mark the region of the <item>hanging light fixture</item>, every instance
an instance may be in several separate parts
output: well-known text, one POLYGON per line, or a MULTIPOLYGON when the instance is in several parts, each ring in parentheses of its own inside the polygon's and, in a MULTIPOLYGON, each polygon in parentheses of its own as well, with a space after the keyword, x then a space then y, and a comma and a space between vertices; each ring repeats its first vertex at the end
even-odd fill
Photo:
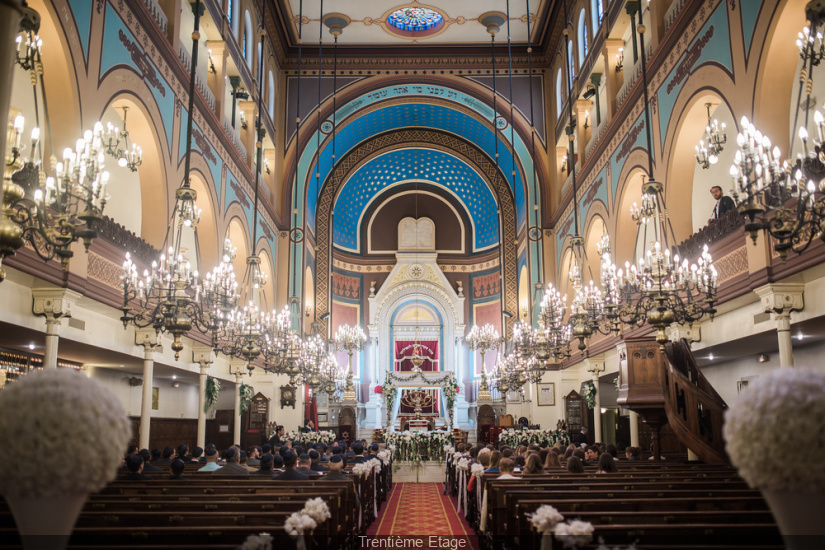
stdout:
POLYGON ((726 130, 726 126, 724 122, 720 125, 717 120, 712 118, 710 111, 713 105, 710 103, 706 103, 707 115, 708 120, 703 138, 696 147, 696 158, 697 162, 703 169, 707 169, 718 162, 719 155, 722 151, 727 139, 726 130))
POLYGON ((106 130, 103 140, 106 151, 109 155, 116 159, 119 166, 129 168, 130 171, 135 172, 142 163, 142 149, 134 143, 130 143, 129 134, 127 127, 127 119, 128 107, 123 106, 123 126, 122 131, 111 123, 107 123, 106 130))
POLYGON ((177 360, 183 348, 182 337, 194 328, 202 332, 211 334, 213 347, 216 347, 219 331, 227 313, 234 309, 238 300, 237 287, 231 267, 232 249, 225 249, 221 264, 201 282, 197 268, 200 261, 197 237, 197 226, 200 219, 200 209, 194 204, 198 194, 190 185, 191 144, 194 113, 195 80, 200 32, 201 1, 196 0, 194 7, 195 20, 194 24, 189 93, 184 182, 176 192, 176 202, 169 228, 173 235, 168 234, 164 244, 171 242, 166 252, 139 276, 137 267, 127 253, 122 276, 123 299, 121 320, 125 328, 130 324, 140 327, 153 327, 158 333, 167 332, 173 335, 172 347, 177 360), (195 268, 187 257, 184 234, 191 234, 195 244, 195 268))
POLYGON ((333 344, 336 351, 345 351, 348 355, 348 369, 346 377, 346 386, 343 397, 344 401, 356 401, 355 389, 353 382, 353 374, 352 357, 354 352, 363 350, 368 339, 360 326, 345 325, 340 325, 334 337, 333 344))
POLYGON ((498 332, 492 324, 486 324, 481 327, 474 324, 465 338, 465 340, 471 350, 478 350, 481 355, 481 382, 479 387, 478 400, 487 400, 491 399, 490 388, 488 383, 485 362, 485 356, 488 351, 496 351, 502 342, 498 332))
POLYGON ((18 114, 8 126, 4 172, 2 185, 0 219, 0 282, 5 276, 1 260, 12 255, 28 241, 43 260, 58 259, 65 271, 73 255, 72 244, 81 240, 87 252, 97 233, 97 227, 102 219, 108 196, 109 173, 104 167, 105 135, 103 125, 99 122, 76 141, 74 148, 65 148, 59 162, 54 155, 47 162, 43 157, 44 148, 41 139, 47 139, 50 151, 55 151, 52 138, 41 54, 42 41, 38 35, 40 15, 34 10, 26 7, 17 44, 16 64, 30 72, 34 99, 35 124, 28 135, 30 139, 23 141, 26 123, 22 114, 18 114), (46 130, 41 132, 41 107, 46 130))
POLYGON ((637 247, 640 241, 645 248, 635 265, 626 262, 624 271, 615 267, 609 259, 609 243, 605 237, 600 248, 603 252, 602 283, 611 299, 620 298, 619 303, 607 310, 614 324, 618 319, 627 324, 649 325, 657 330, 657 342, 663 347, 669 339, 665 330, 673 324, 693 324, 707 315, 712 320, 715 313, 717 274, 707 247, 692 266, 687 259, 680 259, 673 231, 664 201, 663 184, 653 179, 653 161, 644 39, 643 10, 638 10, 643 93, 648 159, 649 180, 643 182, 641 207, 631 207, 631 216, 637 223, 637 247))

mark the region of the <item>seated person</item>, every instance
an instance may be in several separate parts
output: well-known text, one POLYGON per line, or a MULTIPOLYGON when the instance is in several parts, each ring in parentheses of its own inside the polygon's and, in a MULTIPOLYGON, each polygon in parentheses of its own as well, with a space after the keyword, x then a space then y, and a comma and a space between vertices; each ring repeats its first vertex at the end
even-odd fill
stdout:
POLYGON ((508 458, 502 458, 499 464, 499 467, 501 474, 497 479, 519 479, 513 475, 514 471, 515 465, 514 461, 508 458))
POLYGON ((139 455, 133 455, 126 458, 125 463, 127 469, 129 473, 127 474, 126 479, 131 480, 150 480, 151 478, 141 473, 144 466, 144 459, 139 455))
POLYGON ((618 471, 616 464, 612 456, 608 453, 603 453, 599 458, 598 465, 598 469, 597 473, 601 474, 606 473, 614 473, 618 471))
POLYGON ((188 479, 182 475, 185 467, 184 461, 179 458, 175 458, 170 465, 170 480, 184 480, 188 479))
MULTIPOLYGON (((259 465, 259 469, 255 472, 251 472, 250 475, 263 475, 267 476, 272 477, 274 474, 273 470, 274 458, 272 454, 265 454, 260 459, 259 465)), ((281 461, 283 460, 281 457, 281 461)))

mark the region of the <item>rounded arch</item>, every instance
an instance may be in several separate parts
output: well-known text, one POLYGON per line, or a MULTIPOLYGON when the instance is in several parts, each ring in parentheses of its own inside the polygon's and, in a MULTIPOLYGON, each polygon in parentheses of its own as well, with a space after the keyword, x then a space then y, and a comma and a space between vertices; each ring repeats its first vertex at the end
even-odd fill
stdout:
POLYGON ((236 39, 236 41, 239 37, 240 25, 240 0, 227 0, 228 3, 227 8, 227 13, 229 17, 231 25, 232 32, 236 39))
POLYGON ((217 220, 216 211, 210 197, 208 186, 202 173, 193 170, 190 177, 190 186, 197 194, 195 204, 201 211, 200 220, 197 227, 199 251, 203 270, 210 270, 217 265, 222 248, 223 243, 218 240, 217 220))
MULTIPOLYGON (((114 96, 103 110, 100 117, 104 124, 110 120, 123 126, 123 109, 126 109, 126 127, 129 133, 130 142, 142 147, 143 161, 134 175, 125 168, 115 167, 119 177, 113 179, 116 183, 110 186, 111 199, 107 205, 106 214, 115 220, 128 228, 154 247, 159 248, 162 244, 171 212, 167 201, 157 199, 168 195, 166 166, 168 155, 165 150, 165 138, 162 124, 154 103, 148 105, 132 92, 122 92, 114 96), (124 186, 137 184, 137 190, 124 186)), ((111 74, 106 83, 116 83, 116 74, 111 74)), ((116 166, 114 159, 106 159, 111 164, 116 166)))
POLYGON ((564 87, 563 85, 562 70, 560 66, 556 71, 555 93, 556 115, 557 119, 560 119, 562 117, 562 113, 564 97, 564 87))
MULTIPOLYGON (((235 258, 232 263, 236 279, 241 285, 240 291, 242 303, 247 301, 252 298, 247 295, 248 286, 241 283, 246 282, 246 260, 250 253, 249 237, 246 225, 243 218, 233 216, 227 225, 224 240, 228 240, 236 250, 235 258)), ((223 240, 219 245, 223 246, 223 240)))
POLYGON ((274 270, 272 258, 268 250, 268 243, 263 239, 259 241, 259 246, 257 250, 257 254, 260 260, 260 272, 266 276, 267 283, 260 290, 260 302, 264 311, 273 311, 276 307, 276 291, 277 287, 276 274, 274 270))
POLYGON ((253 69, 253 53, 254 49, 253 45, 255 41, 253 31, 252 18, 249 10, 247 8, 244 13, 244 24, 242 44, 243 53, 250 71, 253 69))
MULTIPOLYGON (((764 135, 771 136, 775 145, 779 146, 783 153, 789 150, 790 139, 786 140, 791 122, 790 115, 792 102, 796 96, 792 95, 799 56, 798 45, 787 37, 796 36, 806 23, 804 6, 806 2, 802 0, 785 0, 780 3, 761 43, 763 48, 759 55, 758 63, 753 64, 757 67, 757 74, 753 92, 753 107, 749 117, 764 135)), ((760 43, 755 37, 754 44, 760 43)))
POLYGON ((270 118, 274 118, 275 114, 275 79, 274 74, 271 68, 268 71, 267 88, 268 86, 267 95, 267 104, 269 112, 270 118))
MULTIPOLYGON (((619 267, 624 268, 625 262, 635 263, 638 258, 634 256, 634 252, 638 255, 640 248, 637 247, 637 239, 643 240, 643 235, 638 233, 636 224, 629 215, 631 206, 640 202, 642 181, 647 179, 648 175, 640 161, 647 159, 645 153, 640 151, 636 159, 629 158, 625 166, 627 172, 622 181, 620 198, 617 202, 617 207, 614 214, 615 228, 612 233, 615 237, 614 254, 614 261, 619 267)), ((644 243, 639 243, 643 247, 644 243)))
POLYGON ((603 217, 598 214, 590 216, 584 232, 584 249, 587 260, 587 266, 583 268, 583 280, 586 284, 592 280, 596 285, 600 285, 601 273, 601 258, 598 252, 598 246, 602 238, 607 232, 607 226, 603 217))
POLYGON ((530 322, 531 301, 530 280, 526 265, 523 264, 519 272, 519 295, 518 304, 519 302, 518 315, 519 319, 523 320, 528 323, 530 322))
POLYGON ((603 0, 591 0, 591 4, 590 6, 592 23, 593 35, 596 35, 603 19, 604 13, 604 9, 603 0))
POLYGON ((582 8, 579 15, 578 24, 577 40, 578 50, 578 65, 580 68, 589 51, 590 37, 588 28, 587 15, 585 8, 582 8))
POLYGON ((736 120, 725 98, 714 89, 700 89, 684 100, 678 120, 673 121, 667 135, 670 140, 667 149, 667 180, 665 184, 665 197, 677 242, 682 241, 707 223, 715 203, 709 192, 712 185, 720 184, 725 188, 729 188, 729 171, 736 149, 736 120), (708 104, 710 108, 711 117, 719 119, 726 125, 727 140, 717 162, 705 171, 696 161, 695 148, 703 137, 708 121, 708 104))
MULTIPOLYGON (((338 162, 325 182, 318 200, 318 222, 316 239, 317 249, 316 268, 318 275, 316 318, 321 324, 322 332, 326 330, 326 321, 318 319, 330 308, 329 286, 328 281, 331 268, 330 245, 331 237, 331 212, 337 190, 341 190, 341 185, 358 166, 367 159, 393 149, 421 146, 438 148, 447 151, 471 165, 491 187, 498 201, 502 236, 501 240, 504 257, 502 269, 504 282, 503 289, 505 307, 510 311, 518 311, 516 217, 514 198, 504 175, 481 149, 473 143, 441 131, 417 129, 402 129, 385 133, 363 143, 349 152, 338 162)), ((508 319, 506 327, 508 334, 515 319, 508 319)))

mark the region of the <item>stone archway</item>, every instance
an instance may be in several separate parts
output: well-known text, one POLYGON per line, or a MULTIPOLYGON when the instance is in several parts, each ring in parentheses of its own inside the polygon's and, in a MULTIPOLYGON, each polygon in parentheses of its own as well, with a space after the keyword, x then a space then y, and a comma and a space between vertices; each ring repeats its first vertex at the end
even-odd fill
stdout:
MULTIPOLYGON (((317 280, 314 320, 319 323, 321 333, 326 332, 328 321, 321 317, 330 310, 331 299, 330 295, 331 243, 331 213, 337 192, 345 181, 366 161, 385 152, 400 148, 421 147, 449 152, 474 167, 492 189, 496 197, 500 213, 501 236, 499 245, 502 250, 503 294, 502 301, 505 309, 511 312, 518 312, 516 208, 512 193, 504 175, 483 151, 472 143, 444 131, 417 129, 402 129, 381 134, 351 150, 336 166, 324 184, 317 206, 316 265, 317 280)), ((505 320, 505 333, 510 334, 516 318, 512 317, 505 320)))

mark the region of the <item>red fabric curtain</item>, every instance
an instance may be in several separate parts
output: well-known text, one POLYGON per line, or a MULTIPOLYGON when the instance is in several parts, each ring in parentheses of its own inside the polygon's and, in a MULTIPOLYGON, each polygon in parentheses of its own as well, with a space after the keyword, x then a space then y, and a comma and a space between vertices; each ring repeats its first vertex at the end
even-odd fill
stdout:
MULTIPOLYGON (((438 415, 439 411, 440 389, 423 389, 431 396, 432 400, 431 405, 422 407, 422 414, 432 415, 433 414, 438 415)), ((399 410, 399 415, 404 416, 414 416, 415 412, 415 408, 414 405, 405 405, 407 398, 406 394, 412 391, 416 391, 418 390, 402 389, 399 410)))
POLYGON ((316 396, 313 393, 310 398, 310 387, 305 384, 304 407, 304 419, 312 419, 315 429, 318 430, 318 420, 316 396))
MULTIPOLYGON (((410 358, 415 354, 416 342, 412 341, 395 341, 395 361, 394 370, 408 372, 413 370, 413 364, 410 358)), ((439 371, 438 341, 419 341, 417 344, 419 355, 426 358, 420 367, 422 371, 439 371)))

